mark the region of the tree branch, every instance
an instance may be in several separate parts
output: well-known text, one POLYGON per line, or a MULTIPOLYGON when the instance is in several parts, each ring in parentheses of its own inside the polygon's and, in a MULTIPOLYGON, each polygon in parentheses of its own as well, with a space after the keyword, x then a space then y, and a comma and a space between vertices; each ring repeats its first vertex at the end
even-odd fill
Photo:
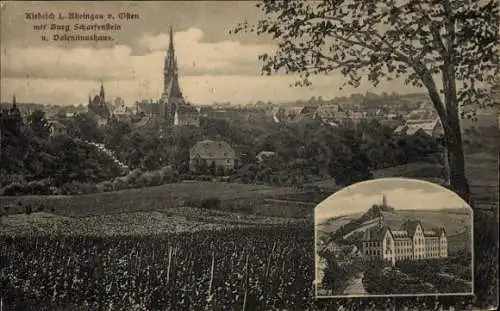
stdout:
POLYGON ((435 48, 440 52, 443 57, 447 54, 447 50, 441 38, 441 36, 438 28, 429 16, 429 15, 424 13, 425 11, 420 1, 416 1, 417 4, 422 13, 423 18, 429 23, 429 28, 434 40, 435 48))

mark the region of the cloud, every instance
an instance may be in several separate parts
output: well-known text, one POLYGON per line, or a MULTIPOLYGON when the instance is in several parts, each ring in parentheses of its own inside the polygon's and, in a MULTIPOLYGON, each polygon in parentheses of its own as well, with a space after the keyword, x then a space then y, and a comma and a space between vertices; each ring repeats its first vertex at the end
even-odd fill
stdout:
POLYGON ((17 78, 66 79, 111 80, 124 79, 126 80, 135 78, 135 71, 131 48, 123 45, 118 45, 109 49, 76 48, 70 49, 55 47, 6 48, 2 52, 1 67, 2 65, 2 78, 17 78))
MULTIPOLYGON (((8 101, 15 92, 20 101, 49 103, 62 105, 86 103, 89 95, 97 92, 98 80, 103 80, 109 98, 119 96, 125 99, 126 105, 132 105, 136 100, 158 98, 162 93, 163 66, 165 54, 169 39, 167 34, 163 33, 155 36, 144 35, 136 41, 142 53, 126 45, 117 45, 111 48, 103 48, 81 47, 77 48, 45 47, 12 48, 2 46, 1 71, 2 101, 8 101)), ((191 28, 187 30, 175 33, 174 38, 180 73, 181 87, 187 99, 196 104, 210 104, 215 101, 239 104, 260 100, 276 102, 302 100, 308 99, 313 96, 322 96, 326 98, 348 95, 352 92, 362 93, 372 89, 366 85, 357 88, 338 89, 344 79, 341 74, 313 77, 313 86, 306 88, 290 88, 289 84, 297 78, 289 76, 259 76, 258 54, 273 52, 274 46, 267 44, 245 44, 232 40, 213 42, 204 42, 204 33, 199 29, 191 28)), ((402 91, 403 82, 394 81, 389 84, 379 86, 375 91, 382 92, 402 91)), ((416 90, 407 88, 410 92, 416 90)))
MULTIPOLYGON (((160 34, 156 36, 145 35, 138 40, 140 46, 146 49, 142 55, 134 55, 132 47, 124 45, 118 45, 111 48, 98 49, 87 47, 69 49, 58 47, 4 48, 2 58, 2 78, 23 78, 89 80, 131 80, 156 75, 154 79, 161 79, 165 53, 169 40, 167 34, 160 34)), ((192 28, 186 31, 177 32, 174 37, 177 57, 181 75, 187 76, 191 75, 210 74, 222 75, 233 74, 246 74, 255 75, 259 74, 258 55, 273 50, 273 46, 260 44, 242 44, 237 41, 203 42, 203 33, 200 29, 192 28)))
POLYGON ((374 204, 380 204, 382 200, 382 194, 385 194, 389 205, 396 209, 405 210, 433 210, 453 208, 459 208, 469 206, 458 195, 449 190, 433 184, 421 181, 410 181, 402 179, 390 178, 402 185, 391 189, 386 187, 378 193, 374 193, 373 187, 378 188, 377 183, 384 182, 384 180, 377 180, 368 182, 345 188, 329 197, 316 206, 315 211, 315 221, 320 222, 329 218, 352 214, 366 211, 374 204), (413 187, 408 187, 409 183, 413 183, 413 187), (435 191, 429 191, 432 186, 435 191))
MULTIPOLYGON (((190 75, 200 73, 209 74, 213 73, 232 74, 236 73, 259 74, 258 55, 265 53, 272 53, 277 48, 273 45, 265 44, 243 44, 234 40, 229 40, 214 42, 203 42, 204 36, 203 32, 199 29, 195 28, 191 28, 187 30, 175 33, 174 38, 174 44, 179 66, 184 75, 190 75)), ((139 45, 152 52, 165 51, 168 47, 170 37, 166 34, 160 34, 156 36, 146 35, 139 40, 139 45)))

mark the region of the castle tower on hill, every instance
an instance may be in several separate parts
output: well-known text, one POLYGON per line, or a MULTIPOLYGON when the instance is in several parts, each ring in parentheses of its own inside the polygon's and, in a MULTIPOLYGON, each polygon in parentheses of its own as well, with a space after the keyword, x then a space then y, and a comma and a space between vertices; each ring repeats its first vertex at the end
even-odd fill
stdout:
MULTIPOLYGON (((379 212, 378 220, 378 224, 377 224, 379 228, 381 228, 385 225, 383 212, 381 209, 379 212)), ((387 200, 385 195, 383 195, 382 198, 382 207, 387 207, 387 200)))

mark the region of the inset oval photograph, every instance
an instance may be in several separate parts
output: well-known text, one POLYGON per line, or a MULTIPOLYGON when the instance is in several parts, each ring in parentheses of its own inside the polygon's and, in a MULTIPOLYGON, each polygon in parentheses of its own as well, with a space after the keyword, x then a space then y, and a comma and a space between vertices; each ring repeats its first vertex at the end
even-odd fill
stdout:
POLYGON ((354 184, 335 193, 320 203, 315 208, 315 242, 316 298, 343 297, 450 295, 473 295, 473 215, 471 207, 455 193, 441 186, 421 180, 401 178, 384 178, 354 184))

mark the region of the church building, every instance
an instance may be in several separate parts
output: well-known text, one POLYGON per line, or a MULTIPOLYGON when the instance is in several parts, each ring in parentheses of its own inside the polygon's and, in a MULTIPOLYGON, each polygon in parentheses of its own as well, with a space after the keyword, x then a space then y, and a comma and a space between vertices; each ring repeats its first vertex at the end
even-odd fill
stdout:
POLYGON ((148 101, 137 102, 137 107, 138 113, 147 116, 160 118, 160 123, 167 128, 174 126, 199 126, 199 118, 200 112, 196 107, 186 102, 182 93, 179 83, 179 74, 173 39, 173 32, 170 26, 169 40, 169 44, 164 62, 163 79, 163 89, 162 94, 158 102, 148 101))
POLYGON ((99 95, 95 95, 93 99, 89 96, 88 108, 88 112, 94 117, 99 125, 102 126, 107 124, 107 122, 111 115, 108 107, 105 101, 105 93, 103 84, 101 83, 99 95))

